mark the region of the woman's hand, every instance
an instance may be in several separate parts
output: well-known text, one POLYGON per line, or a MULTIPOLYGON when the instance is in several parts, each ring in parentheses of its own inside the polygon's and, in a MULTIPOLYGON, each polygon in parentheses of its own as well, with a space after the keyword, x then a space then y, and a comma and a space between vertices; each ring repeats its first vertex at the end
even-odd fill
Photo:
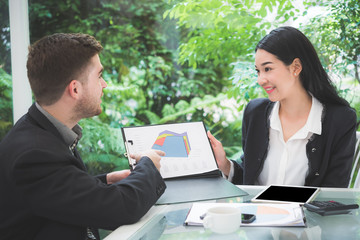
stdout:
POLYGON ((211 144, 215 157, 216 160, 220 170, 227 176, 229 175, 231 165, 229 160, 226 158, 226 154, 223 147, 221 142, 219 141, 208 131, 207 134, 211 144))

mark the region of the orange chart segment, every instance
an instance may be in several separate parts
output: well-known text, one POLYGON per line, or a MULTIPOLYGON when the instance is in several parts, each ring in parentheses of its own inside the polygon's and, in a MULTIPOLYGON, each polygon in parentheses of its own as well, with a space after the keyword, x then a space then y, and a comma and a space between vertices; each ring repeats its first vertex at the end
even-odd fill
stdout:
POLYGON ((170 131, 166 130, 162 132, 161 132, 156 139, 152 147, 152 149, 156 149, 161 150, 165 152, 165 157, 188 157, 189 154, 191 149, 189 139, 187 133, 188 132, 181 133, 177 133, 170 131))
POLYGON ((287 210, 273 207, 267 206, 259 206, 257 209, 257 214, 280 214, 287 215, 290 213, 287 210))

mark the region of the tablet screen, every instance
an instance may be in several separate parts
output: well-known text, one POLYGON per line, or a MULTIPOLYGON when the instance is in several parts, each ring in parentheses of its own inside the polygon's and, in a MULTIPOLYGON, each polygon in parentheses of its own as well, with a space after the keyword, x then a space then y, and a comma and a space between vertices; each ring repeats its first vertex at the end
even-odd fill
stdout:
POLYGON ((315 187, 295 186, 272 185, 268 186, 264 191, 260 192, 257 196, 252 199, 252 201, 257 202, 291 202, 303 204, 313 199, 318 191, 320 189, 315 187))

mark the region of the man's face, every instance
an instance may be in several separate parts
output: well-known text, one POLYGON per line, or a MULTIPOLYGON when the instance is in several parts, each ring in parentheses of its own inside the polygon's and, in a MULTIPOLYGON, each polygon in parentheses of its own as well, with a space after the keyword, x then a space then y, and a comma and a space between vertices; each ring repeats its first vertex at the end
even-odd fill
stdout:
POLYGON ((103 89, 108 86, 102 77, 103 68, 101 64, 100 59, 98 54, 91 58, 90 62, 86 69, 84 73, 84 78, 82 82, 83 89, 83 93, 80 100, 75 108, 76 113, 82 118, 93 117, 91 116, 99 115, 102 111, 101 106, 101 98, 103 94, 103 89))

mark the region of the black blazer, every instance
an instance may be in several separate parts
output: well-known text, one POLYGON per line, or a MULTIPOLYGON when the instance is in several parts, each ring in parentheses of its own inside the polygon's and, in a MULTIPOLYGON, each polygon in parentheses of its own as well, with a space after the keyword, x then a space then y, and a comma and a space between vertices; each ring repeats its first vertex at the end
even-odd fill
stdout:
POLYGON ((87 227, 107 229, 113 230, 121 225, 134 223, 144 215, 163 193, 166 186, 160 174, 150 159, 146 157, 142 158, 133 172, 125 179, 115 184, 109 185, 105 183, 106 175, 94 177, 87 173, 83 163, 77 152, 73 155, 54 126, 33 104, 28 113, 21 118, 3 140, 0 144, 0 239, 23 239, 52 240, 61 239, 74 240, 85 239, 87 227))
MULTIPOLYGON (((356 114, 354 110, 348 107, 330 104, 324 104, 324 109, 322 115, 322 135, 313 134, 306 146, 306 151, 309 162, 309 173, 305 180, 305 185, 309 186, 332 187, 347 187, 350 179, 356 138, 356 114)), ((242 144, 244 152, 241 163, 234 161, 234 176, 232 180, 233 184, 240 184, 251 185, 256 184, 258 177, 262 171, 263 165, 267 155, 269 144, 269 126, 270 128, 269 116, 275 103, 266 98, 261 98, 250 101, 244 112, 242 127, 242 144)))

